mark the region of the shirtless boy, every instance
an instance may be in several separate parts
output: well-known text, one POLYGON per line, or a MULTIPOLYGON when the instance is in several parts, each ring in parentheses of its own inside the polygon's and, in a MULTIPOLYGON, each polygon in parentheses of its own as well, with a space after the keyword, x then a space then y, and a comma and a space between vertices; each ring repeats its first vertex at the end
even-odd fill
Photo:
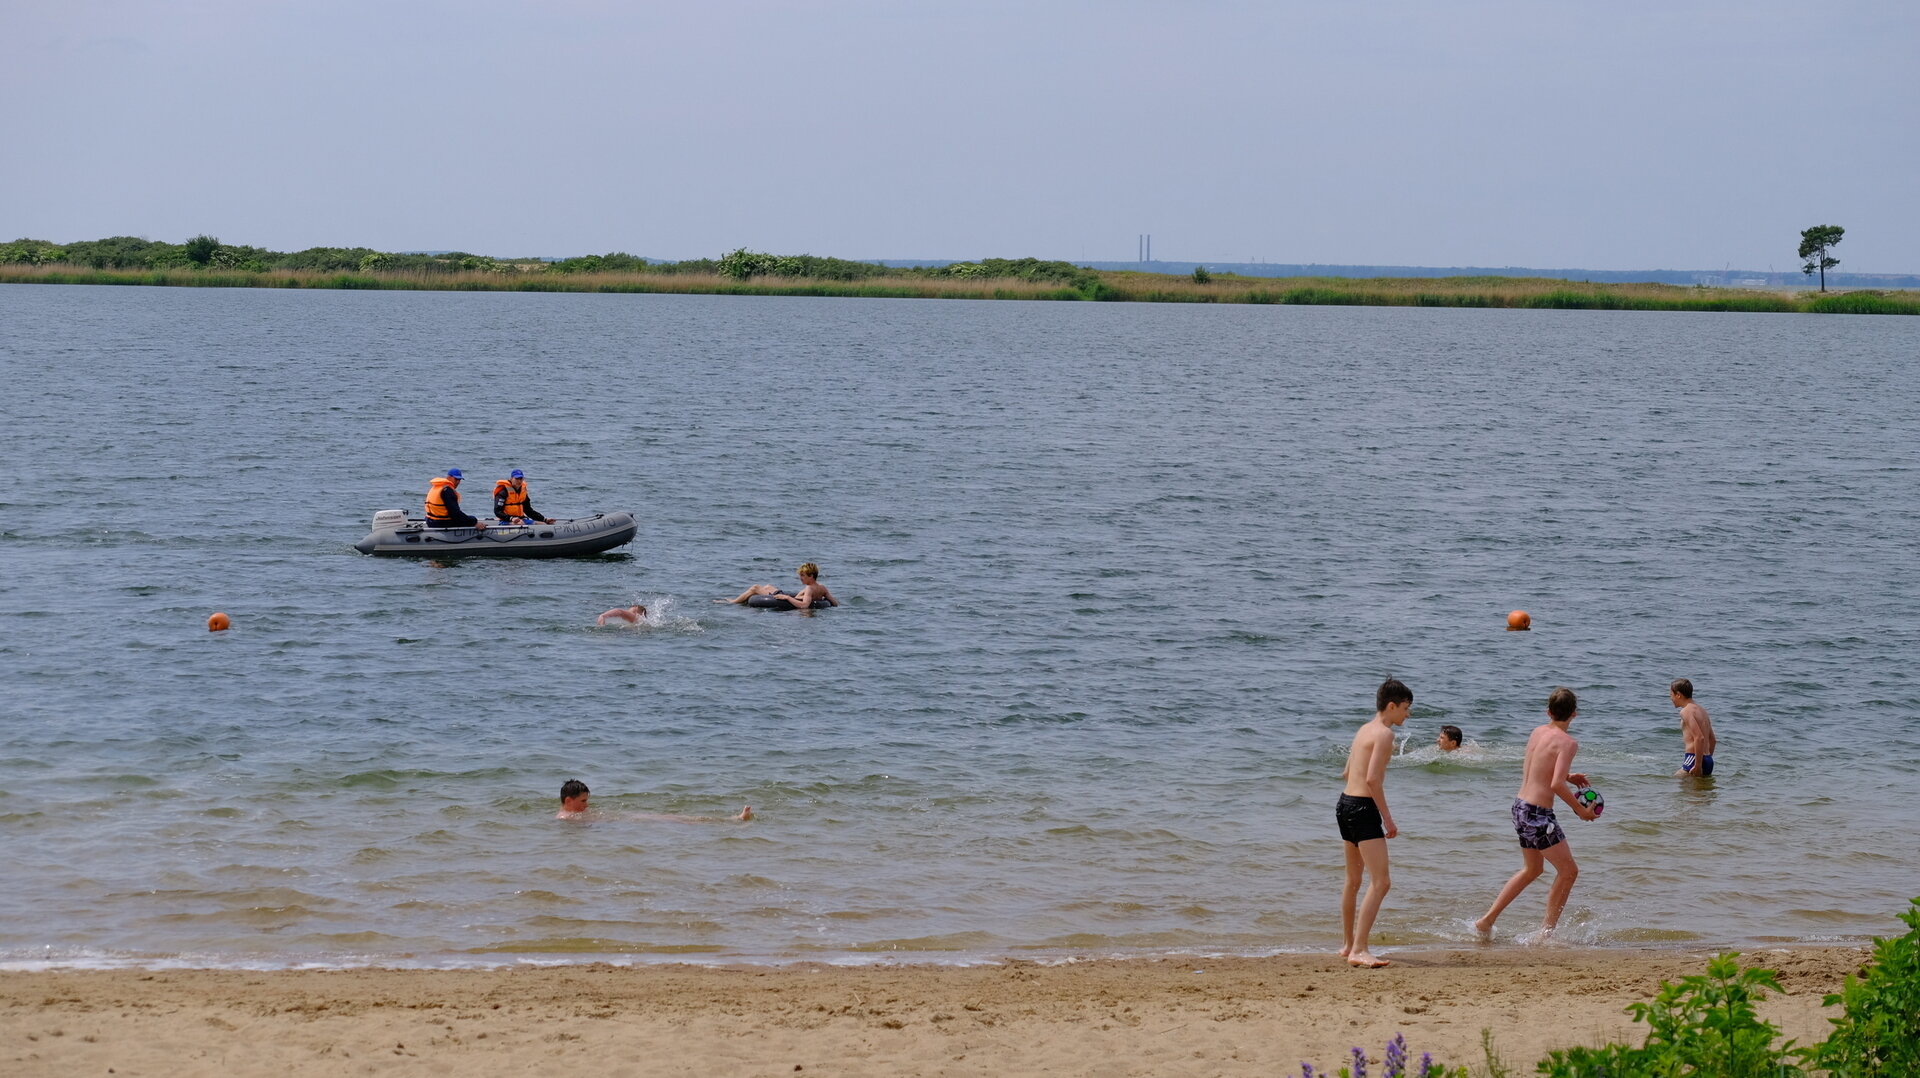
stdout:
POLYGON ((1583 820, 1594 820, 1595 814, 1576 801, 1573 788, 1588 786, 1587 775, 1569 771, 1579 745, 1567 730, 1577 711, 1577 698, 1569 688, 1557 687, 1547 700, 1548 723, 1535 727, 1525 747, 1522 783, 1510 810, 1523 856, 1523 868, 1508 880, 1487 913, 1474 924, 1482 938, 1490 937, 1495 920, 1543 871, 1543 861, 1552 863, 1556 875, 1549 891, 1542 936, 1551 937, 1579 872, 1568 843, 1555 817, 1552 802, 1558 796, 1583 820))
POLYGON ((608 610, 599 615, 596 621, 596 625, 601 626, 607 625, 609 621, 616 621, 631 625, 638 625, 647 615, 647 611, 644 605, 636 604, 627 608, 617 608, 608 610))
POLYGON ((1714 751, 1718 743, 1708 715, 1703 707, 1693 700, 1693 686, 1689 679, 1675 679, 1670 685, 1670 700, 1680 711, 1683 757, 1682 767, 1675 775, 1703 777, 1712 776, 1714 769, 1714 751))
POLYGON ((1461 750, 1464 740, 1464 734, 1458 726, 1452 725, 1442 725, 1436 739, 1436 746, 1441 753, 1449 753, 1461 750))
POLYGON ((1390 963, 1372 955, 1367 944, 1373 923, 1390 886, 1387 840, 1398 835, 1383 790, 1384 773, 1394 748, 1393 728, 1406 722, 1413 698, 1410 688, 1390 677, 1376 691, 1376 714, 1355 733, 1342 776, 1346 785, 1336 804, 1336 822, 1344 844, 1346 872, 1342 898, 1343 945, 1339 953, 1350 965, 1367 968, 1384 967, 1390 963), (1364 899, 1355 907, 1363 874, 1370 879, 1364 899))
POLYGON ((806 562, 797 568, 796 574, 803 585, 798 593, 788 593, 773 585, 767 584, 752 585, 735 598, 714 600, 734 604, 746 604, 752 597, 765 595, 785 600, 794 609, 810 609, 815 601, 824 601, 830 606, 839 606, 837 600, 826 586, 818 582, 820 571, 816 563, 806 562))
MULTIPOLYGON (((564 782, 560 792, 561 807, 555 819, 586 819, 589 815, 589 789, 585 783, 575 778, 564 782)), ((657 820, 683 822, 746 822, 754 819, 754 813, 750 806, 744 806, 739 814, 727 818, 668 814, 633 814, 622 818, 640 820, 657 820)))

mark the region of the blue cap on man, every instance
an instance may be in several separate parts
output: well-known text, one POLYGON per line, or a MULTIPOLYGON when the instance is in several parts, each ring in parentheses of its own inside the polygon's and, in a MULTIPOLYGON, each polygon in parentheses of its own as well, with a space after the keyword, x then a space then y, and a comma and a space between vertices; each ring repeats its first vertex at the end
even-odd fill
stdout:
POLYGON ((519 469, 513 469, 510 473, 510 478, 515 479, 520 479, 524 478, 524 472, 519 469))
POLYGON ((463 474, 459 468, 449 468, 446 473, 446 477, 454 479, 463 479, 463 474))

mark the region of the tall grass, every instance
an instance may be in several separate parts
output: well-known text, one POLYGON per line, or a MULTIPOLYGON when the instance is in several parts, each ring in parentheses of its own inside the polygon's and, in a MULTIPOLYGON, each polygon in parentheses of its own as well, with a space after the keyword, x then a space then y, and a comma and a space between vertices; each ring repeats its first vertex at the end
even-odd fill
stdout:
POLYGON ((1105 271, 1085 287, 1010 279, 885 276, 852 281, 759 276, 744 280, 718 275, 611 272, 602 273, 373 271, 362 273, 286 270, 258 272, 209 270, 187 267, 160 270, 92 269, 83 266, 0 264, 0 283, 109 284, 158 286, 710 294, 844 297, 1391 306, 1654 311, 1728 311, 1769 313, 1920 314, 1920 293, 1849 292, 1824 295, 1653 284, 1600 284, 1541 278, 1469 277, 1433 278, 1264 278, 1217 276, 1204 284, 1188 276, 1105 271))

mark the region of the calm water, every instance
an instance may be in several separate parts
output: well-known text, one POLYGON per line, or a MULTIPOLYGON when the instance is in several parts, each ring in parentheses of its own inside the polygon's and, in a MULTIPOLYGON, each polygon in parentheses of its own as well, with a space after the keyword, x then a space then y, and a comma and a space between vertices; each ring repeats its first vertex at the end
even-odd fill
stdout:
MULTIPOLYGON (((0 533, 0 961, 462 964, 557 958, 761 960, 1329 949, 1337 937, 1338 844, 1330 815, 1345 746, 1384 674, 1406 679, 1418 698, 1387 792, 1403 830, 1379 937, 1388 947, 1455 943, 1519 860, 1507 818, 1520 746, 1556 683, 1580 692, 1581 764, 1609 799, 1601 822, 1566 821, 1583 868, 1564 934, 1600 946, 1850 939, 1886 931, 1920 884, 1914 788, 1920 769, 1920 527, 1920 320, 1886 318, 0 286, 0 365, 9 388, 0 533), (630 554, 588 561, 432 564, 368 559, 351 551, 375 509, 418 506, 430 475, 465 468, 470 504, 517 465, 550 515, 631 508, 644 522, 630 554), (709 602, 813 559, 845 606, 816 616, 750 611, 709 602), (1679 737, 1665 682, 1691 676, 1722 737, 1715 780, 1676 781, 1679 737), (552 820, 559 782, 579 776, 612 818, 585 825, 552 820), (1441 762, 1426 747, 1442 722, 1462 725, 1481 752, 1441 762), (640 599, 656 611, 643 629, 593 629, 599 610, 640 599), (726 814, 746 802, 761 814, 749 825, 647 821, 648 813, 726 814), (1536 632, 1502 631, 1513 607, 1532 611, 1536 632), (234 616, 229 634, 203 630, 214 609, 234 616)), ((1542 884, 1502 920, 1507 939, 1538 924, 1542 884)))

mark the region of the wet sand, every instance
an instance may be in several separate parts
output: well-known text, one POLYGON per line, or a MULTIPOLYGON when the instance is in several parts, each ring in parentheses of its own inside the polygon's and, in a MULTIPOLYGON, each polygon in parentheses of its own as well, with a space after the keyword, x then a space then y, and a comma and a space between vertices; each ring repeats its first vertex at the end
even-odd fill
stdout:
MULTIPOLYGON (((1362 972, 1328 957, 1090 961, 1048 966, 1016 961, 981 967, 619 967, 596 965, 477 971, 386 970, 17 972, 0 974, 0 1070, 10 1075, 337 1075, 395 1071, 473 1075, 591 1074, 596 1078, 673 1075, 1297 1075, 1300 1060, 1336 1066, 1354 1044, 1376 1057, 1394 1032, 1446 1062, 1481 1064, 1480 1030, 1492 1029, 1499 1052, 1523 1074, 1550 1048, 1640 1037, 1623 1008, 1654 993, 1660 981, 1702 971, 1707 952, 1495 948, 1399 953, 1392 968, 1362 972)), ((1763 1015, 1803 1042, 1820 1039, 1828 1028, 1820 999, 1866 960, 1863 947, 1755 951, 1741 961, 1779 970, 1786 993, 1763 1006, 1763 1015)))

